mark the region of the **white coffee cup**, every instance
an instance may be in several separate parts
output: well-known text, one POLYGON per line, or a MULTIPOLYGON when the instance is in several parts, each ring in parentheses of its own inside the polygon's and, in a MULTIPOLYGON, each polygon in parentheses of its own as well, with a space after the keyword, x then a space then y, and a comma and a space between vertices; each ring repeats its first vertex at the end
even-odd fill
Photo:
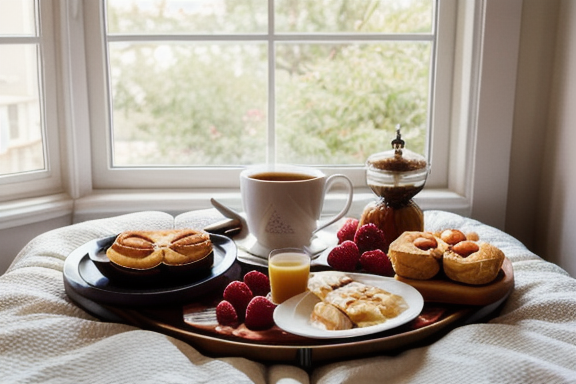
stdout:
POLYGON ((321 171, 313 168, 289 165, 253 166, 241 172, 240 181, 242 200, 249 231, 261 246, 270 249, 293 247, 305 247, 309 246, 314 233, 332 224, 346 215, 352 203, 353 195, 353 185, 349 178, 340 174, 332 175, 328 177, 321 171), (329 218, 319 221, 326 194, 337 182, 345 185, 348 196, 346 203, 342 210, 337 214, 329 218))

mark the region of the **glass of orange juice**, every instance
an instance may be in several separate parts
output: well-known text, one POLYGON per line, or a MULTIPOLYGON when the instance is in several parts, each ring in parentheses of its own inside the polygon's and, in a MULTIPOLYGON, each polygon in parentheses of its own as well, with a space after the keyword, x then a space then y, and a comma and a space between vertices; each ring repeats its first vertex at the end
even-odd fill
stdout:
POLYGON ((290 298, 306 291, 308 283, 311 255, 304 250, 299 248, 283 248, 271 251, 269 255, 268 264, 268 269, 271 291, 272 301, 276 304, 280 304, 290 298))

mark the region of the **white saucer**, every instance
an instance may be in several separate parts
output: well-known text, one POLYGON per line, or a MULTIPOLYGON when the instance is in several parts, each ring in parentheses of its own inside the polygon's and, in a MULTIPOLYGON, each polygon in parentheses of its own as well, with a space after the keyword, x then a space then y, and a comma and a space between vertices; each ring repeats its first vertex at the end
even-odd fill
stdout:
MULTIPOLYGON (((327 259, 327 255, 330 249, 337 245, 338 241, 336 233, 341 223, 337 223, 322 230, 317 232, 313 238, 309 250, 312 255, 311 265, 317 265, 328 266, 327 259)), ((267 267, 267 262, 268 256, 271 250, 258 243, 256 238, 252 234, 248 234, 245 238, 241 239, 235 240, 238 249, 237 258, 240 262, 256 266, 267 267)))

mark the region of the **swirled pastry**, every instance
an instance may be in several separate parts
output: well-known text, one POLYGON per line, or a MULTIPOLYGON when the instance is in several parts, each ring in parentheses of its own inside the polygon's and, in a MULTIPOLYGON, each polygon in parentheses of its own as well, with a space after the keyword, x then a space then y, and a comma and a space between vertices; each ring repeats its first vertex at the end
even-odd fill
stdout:
POLYGON ((426 232, 410 231, 406 231, 390 244, 388 255, 391 261, 394 270, 397 275, 407 278, 422 280, 426 280, 435 276, 440 270, 444 252, 448 249, 448 245, 442 240, 436 237, 432 233, 426 232))
POLYGON ((200 260, 208 256, 212 251, 212 245, 209 234, 205 232, 191 229, 183 229, 179 230, 137 231, 127 231, 118 235, 114 243, 106 252, 109 259, 114 263, 124 267, 135 269, 148 269, 153 268, 163 263, 169 265, 183 265, 200 260))
POLYGON ((485 242, 478 242, 464 241, 456 244, 444 254, 443 261, 443 268, 446 276, 452 280, 466 284, 477 285, 487 284, 495 280, 501 268, 505 258, 504 253, 497 247, 485 242))

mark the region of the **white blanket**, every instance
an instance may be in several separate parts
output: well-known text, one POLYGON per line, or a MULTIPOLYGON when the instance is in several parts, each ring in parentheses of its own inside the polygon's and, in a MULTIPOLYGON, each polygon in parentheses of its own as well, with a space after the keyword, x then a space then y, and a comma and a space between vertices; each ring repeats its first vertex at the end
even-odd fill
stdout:
POLYGON ((516 287, 499 316, 486 323, 463 326, 453 330, 429 346, 409 350, 396 355, 383 355, 317 366, 310 372, 288 365, 267 365, 241 358, 210 358, 202 355, 194 347, 171 337, 122 324, 100 322, 70 302, 64 290, 62 270, 66 256, 74 249, 90 240, 130 229, 159 229, 190 225, 201 226, 222 218, 212 210, 185 214, 175 218, 163 212, 145 212, 87 222, 51 231, 32 240, 20 253, 6 273, 0 277, 0 383, 282 383, 443 383, 576 383, 576 281, 560 268, 531 253, 519 242, 502 232, 472 220, 448 213, 433 211, 425 213, 426 229, 461 228, 466 231, 476 231, 483 239, 499 246, 513 263, 516 287))

